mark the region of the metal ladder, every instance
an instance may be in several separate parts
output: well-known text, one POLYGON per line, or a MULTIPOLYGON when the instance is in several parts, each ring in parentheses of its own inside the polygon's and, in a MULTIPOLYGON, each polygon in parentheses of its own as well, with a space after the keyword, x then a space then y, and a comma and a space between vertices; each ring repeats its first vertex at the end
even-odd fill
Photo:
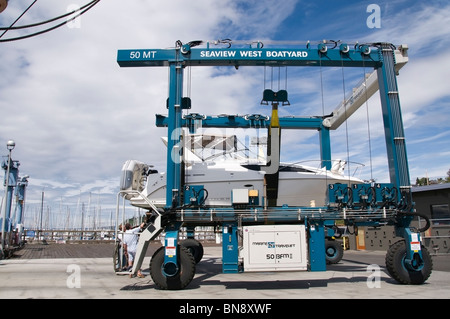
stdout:
MULTIPOLYGON (((135 275, 142 265, 150 241, 157 237, 163 230, 162 221, 162 215, 155 205, 151 202, 148 198, 138 191, 120 191, 118 195, 119 196, 123 194, 137 193, 141 197, 148 203, 151 208, 153 212, 152 216, 152 220, 146 225, 144 229, 139 235, 138 245, 135 258, 131 272, 127 271, 121 271, 116 273, 119 275, 128 274, 135 275)), ((118 208, 119 204, 117 207, 117 217, 118 215, 118 208)))
POLYGON ((141 267, 150 241, 157 237, 161 233, 163 229, 161 226, 161 214, 156 211, 157 215, 154 221, 149 224, 142 232, 139 237, 138 246, 136 252, 136 254, 131 273, 132 275, 136 274, 141 267))

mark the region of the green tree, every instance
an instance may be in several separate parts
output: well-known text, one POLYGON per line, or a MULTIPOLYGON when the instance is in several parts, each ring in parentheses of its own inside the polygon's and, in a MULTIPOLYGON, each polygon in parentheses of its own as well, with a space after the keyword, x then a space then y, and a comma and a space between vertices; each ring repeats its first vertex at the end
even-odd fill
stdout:
POLYGON ((417 176, 416 181, 416 186, 422 186, 427 185, 427 179, 426 177, 418 178, 417 176))
POLYGON ((450 183, 450 169, 446 172, 447 176, 448 177, 444 178, 441 177, 436 179, 431 180, 425 177, 419 178, 417 176, 415 186, 422 186, 426 185, 437 184, 450 183))

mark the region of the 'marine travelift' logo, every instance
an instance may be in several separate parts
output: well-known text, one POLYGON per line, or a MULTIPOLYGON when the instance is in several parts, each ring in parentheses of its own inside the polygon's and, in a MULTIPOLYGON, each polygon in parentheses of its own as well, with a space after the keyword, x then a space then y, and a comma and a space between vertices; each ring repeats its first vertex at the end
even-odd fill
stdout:
POLYGON ((278 244, 274 242, 252 242, 252 245, 257 246, 267 246, 267 248, 292 248, 296 246, 296 244, 294 243, 282 244, 278 243, 278 244))

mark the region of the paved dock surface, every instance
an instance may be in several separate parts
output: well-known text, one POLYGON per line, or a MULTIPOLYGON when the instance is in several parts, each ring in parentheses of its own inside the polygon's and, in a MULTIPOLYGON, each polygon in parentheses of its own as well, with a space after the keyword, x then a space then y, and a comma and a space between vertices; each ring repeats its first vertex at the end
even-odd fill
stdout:
MULTIPOLYGON (((385 251, 346 251, 343 260, 335 265, 329 265, 325 272, 247 272, 235 274, 222 274, 221 246, 216 245, 204 246, 204 257, 196 268, 196 274, 193 280, 185 289, 177 291, 166 291, 157 289, 149 274, 149 263, 152 254, 160 245, 151 244, 143 263, 143 271, 147 276, 143 278, 116 275, 113 270, 114 243, 103 243, 99 244, 31 244, 16 252, 13 258, 0 260, 0 298, 24 299, 29 298, 81 299, 92 298, 113 299, 117 298, 132 299, 176 299, 174 311, 182 311, 187 301, 198 304, 207 300, 219 300, 221 304, 228 302, 244 302, 248 300, 260 300, 266 304, 266 300, 321 299, 430 299, 450 299, 450 256, 433 256, 434 269, 429 279, 422 285, 401 285, 388 276, 384 268, 385 251)), ((220 306, 214 310, 223 314, 225 310, 220 306)))
POLYGON ((13 259, 44 259, 53 258, 51 259, 60 258, 103 258, 112 257, 114 252, 114 242, 112 241, 103 243, 98 243, 92 244, 88 243, 80 244, 69 244, 47 243, 39 243, 27 244, 21 249, 14 252, 13 259))
MULTIPOLYGON (((114 241, 105 241, 107 242, 88 243, 90 242, 82 243, 66 243, 62 244, 54 243, 39 243, 27 244, 21 249, 14 252, 13 259, 27 259, 70 258, 113 258, 114 250, 114 241)), ((146 255, 151 256, 153 253, 160 245, 155 243, 150 245, 146 255)))

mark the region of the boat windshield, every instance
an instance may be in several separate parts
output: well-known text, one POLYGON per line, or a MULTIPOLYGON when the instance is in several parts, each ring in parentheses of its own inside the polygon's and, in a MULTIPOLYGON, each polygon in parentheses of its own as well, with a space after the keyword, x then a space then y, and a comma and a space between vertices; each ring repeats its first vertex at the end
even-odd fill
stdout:
POLYGON ((256 164, 254 163, 265 164, 265 158, 263 150, 260 150, 259 154, 255 154, 255 152, 251 150, 249 146, 244 145, 235 135, 213 135, 196 134, 185 136, 185 148, 186 152, 185 157, 186 162, 196 162, 200 161, 204 162, 226 160, 235 160, 244 163, 249 163, 256 164))
MULTIPOLYGON (((183 135, 184 141, 184 161, 186 166, 190 166, 196 163, 225 161, 230 162, 234 162, 249 170, 260 171, 262 166, 267 165, 266 149, 267 141, 267 137, 255 137, 250 139, 246 139, 246 145, 235 135, 231 135, 191 134, 183 135)), ((280 172, 321 173, 326 171, 322 160, 307 160, 293 163, 280 163, 280 172), (303 164, 307 162, 316 162, 318 166, 303 164)), ((339 160, 331 160, 331 167, 329 171, 334 174, 343 175, 346 167, 347 161, 339 160)), ((352 166, 356 166, 353 173, 347 172, 347 174, 356 177, 357 173, 361 174, 361 168, 365 165, 360 163, 352 163, 352 166)), ((163 142, 167 145, 167 140, 163 138, 163 142)))

